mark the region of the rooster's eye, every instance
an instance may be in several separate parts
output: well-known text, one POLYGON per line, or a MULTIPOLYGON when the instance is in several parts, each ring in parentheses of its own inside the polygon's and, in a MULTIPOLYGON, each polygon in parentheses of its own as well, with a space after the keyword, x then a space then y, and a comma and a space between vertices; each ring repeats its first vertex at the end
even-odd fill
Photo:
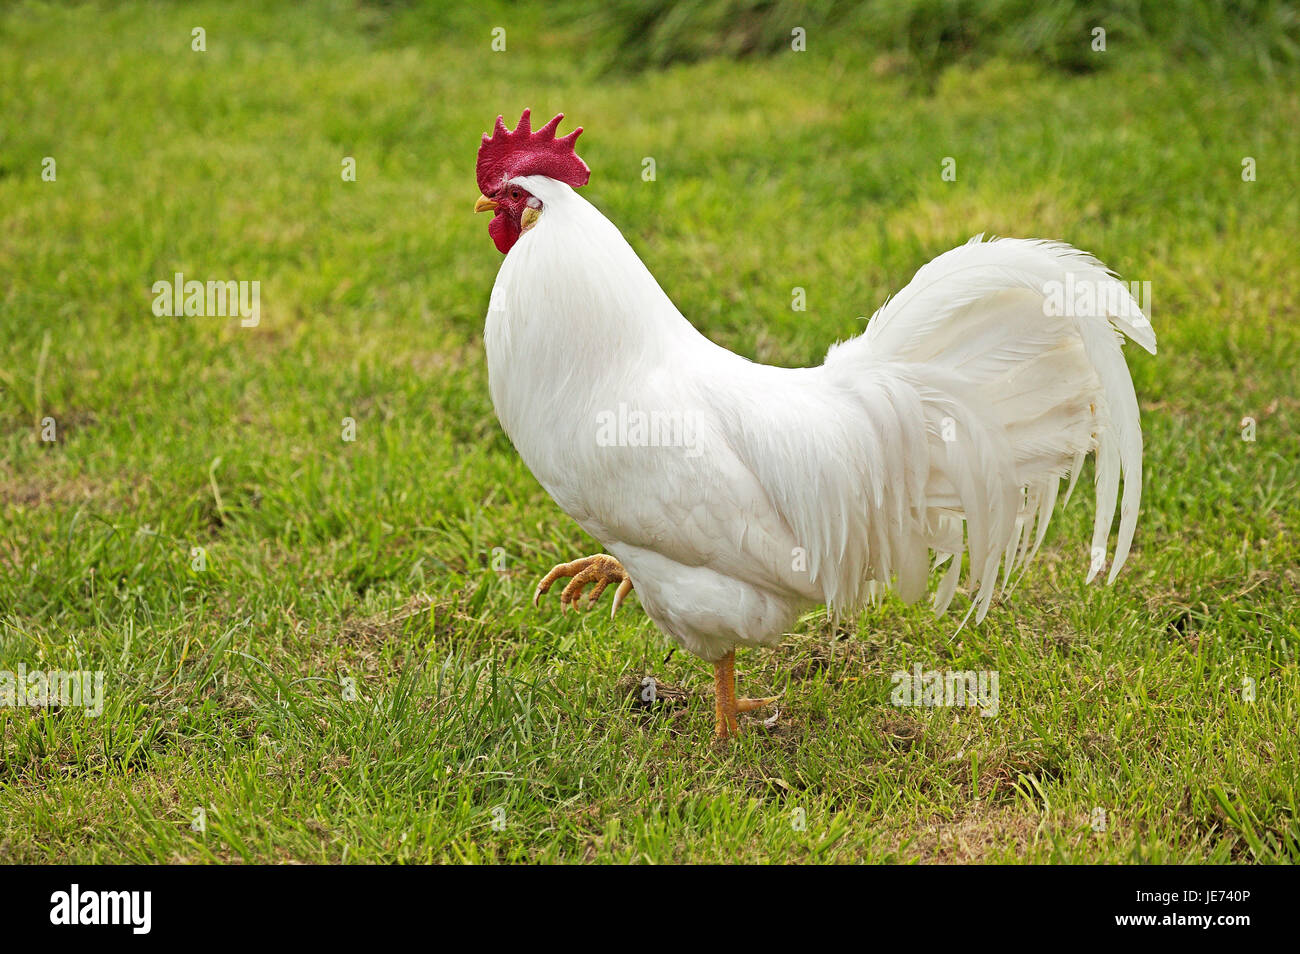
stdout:
POLYGON ((519 197, 519 192, 516 190, 512 190, 511 195, 513 199, 518 199, 519 197))

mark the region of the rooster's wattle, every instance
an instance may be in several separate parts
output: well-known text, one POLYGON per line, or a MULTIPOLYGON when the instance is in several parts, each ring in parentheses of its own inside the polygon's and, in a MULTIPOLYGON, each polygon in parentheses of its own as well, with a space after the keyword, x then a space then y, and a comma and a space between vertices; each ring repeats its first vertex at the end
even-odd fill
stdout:
POLYGON ((932 567, 947 563, 934 600, 941 613, 954 597, 965 559, 975 619, 982 620, 996 591, 1041 545, 1063 477, 1076 478, 1086 454, 1096 454, 1096 510, 1089 581, 1102 569, 1117 502, 1121 517, 1109 577, 1112 581, 1129 553, 1141 495, 1142 442, 1137 401, 1120 345, 1125 334, 1154 354, 1155 334, 1128 290, 1091 256, 1061 243, 1015 239, 973 240, 932 260, 873 316, 862 335, 833 346, 820 367, 795 369, 758 365, 710 342, 683 317, 614 225, 574 190, 588 182, 589 170, 573 149, 580 130, 556 138, 560 115, 534 133, 526 109, 513 133, 500 118, 479 148, 477 210, 495 213, 488 231, 505 257, 492 290, 484 334, 492 399, 501 424, 541 486, 609 553, 558 565, 538 584, 537 597, 563 576, 562 606, 577 605, 591 584, 587 605, 615 583, 614 610, 633 586, 650 618, 678 644, 715 665, 717 734, 737 732, 737 714, 770 701, 735 699, 734 648, 775 644, 801 611, 818 604, 849 611, 888 586, 911 602, 927 593, 932 567), (1076 309, 1058 291, 1088 287, 1096 307, 1076 309))

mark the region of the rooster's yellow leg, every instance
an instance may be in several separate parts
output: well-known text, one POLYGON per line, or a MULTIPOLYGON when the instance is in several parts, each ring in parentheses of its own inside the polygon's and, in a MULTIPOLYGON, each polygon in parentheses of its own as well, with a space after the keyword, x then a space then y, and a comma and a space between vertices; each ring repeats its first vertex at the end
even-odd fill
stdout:
POLYGON ((775 702, 778 697, 752 698, 737 699, 735 693, 735 674, 734 670, 735 654, 733 649, 715 663, 715 735, 722 740, 739 733, 738 713, 754 710, 775 702))
POLYGON ((578 606, 586 585, 592 583, 596 584, 587 599, 586 608, 590 609, 609 584, 618 583, 611 611, 612 618, 634 585, 619 561, 608 555, 600 554, 578 559, 571 562, 556 565, 537 585, 533 598, 534 606, 538 605, 541 596, 547 592, 558 578, 572 578, 562 591, 560 599, 562 614, 571 606, 578 606))

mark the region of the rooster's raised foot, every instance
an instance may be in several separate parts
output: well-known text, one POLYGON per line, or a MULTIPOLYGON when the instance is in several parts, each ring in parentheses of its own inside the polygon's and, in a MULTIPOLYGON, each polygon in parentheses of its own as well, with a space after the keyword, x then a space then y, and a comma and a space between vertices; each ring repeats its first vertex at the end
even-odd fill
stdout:
POLYGON ((579 607, 586 584, 595 583, 595 587, 589 594, 584 608, 590 609, 609 584, 618 583, 610 614, 612 618, 627 595, 633 588, 632 582, 620 562, 609 555, 599 554, 556 565, 541 579, 536 588, 533 598, 534 606, 558 578, 572 578, 562 591, 560 598, 562 614, 571 606, 579 607))

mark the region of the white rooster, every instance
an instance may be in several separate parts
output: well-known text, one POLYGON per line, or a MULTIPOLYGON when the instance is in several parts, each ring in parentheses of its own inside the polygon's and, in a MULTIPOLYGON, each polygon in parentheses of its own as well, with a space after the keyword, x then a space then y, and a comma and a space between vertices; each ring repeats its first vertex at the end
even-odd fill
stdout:
POLYGON ((1063 476, 1076 477, 1086 454, 1096 453, 1096 514, 1089 581, 1102 569, 1117 501, 1121 515, 1110 580, 1127 558, 1139 508, 1143 457, 1139 410, 1118 331, 1155 353, 1154 332, 1127 289, 1091 256, 1061 243, 1013 239, 973 240, 934 259, 877 312, 861 335, 832 347, 820 368, 790 369, 756 364, 710 342, 683 317, 614 225, 574 190, 588 183, 589 169, 573 150, 581 128, 556 137, 561 114, 534 133, 527 109, 512 133, 500 119, 477 153, 478 211, 493 211, 489 232, 505 257, 492 290, 484 334, 492 400, 504 429, 541 485, 608 553, 555 566, 539 583, 534 601, 560 577, 573 577, 561 594, 562 608, 594 600, 615 583, 614 612, 634 585, 649 617, 678 644, 715 665, 716 733, 725 738, 739 730, 738 715, 773 700, 735 698, 735 647, 774 645, 802 611, 819 603, 846 612, 890 585, 908 602, 926 594, 932 566, 948 564, 934 597, 937 612, 948 608, 966 561, 973 611, 982 620, 1002 578, 1031 558, 1044 537, 1063 476))

